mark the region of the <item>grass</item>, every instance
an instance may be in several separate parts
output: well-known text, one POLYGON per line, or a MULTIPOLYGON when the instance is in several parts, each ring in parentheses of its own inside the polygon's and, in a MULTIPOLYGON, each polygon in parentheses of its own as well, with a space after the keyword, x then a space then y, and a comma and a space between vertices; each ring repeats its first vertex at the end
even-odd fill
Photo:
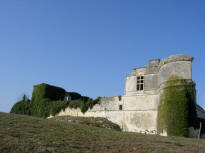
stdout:
POLYGON ((113 123, 105 118, 99 117, 81 117, 65 116, 56 116, 49 119, 54 120, 66 122, 74 123, 86 125, 93 127, 99 127, 108 129, 112 129, 120 131, 121 130, 119 126, 119 125, 113 123))
POLYGON ((155 135, 146 135, 128 132, 121 132, 119 131, 89 126, 80 124, 58 121, 39 118, 21 115, 2 113, 0 113, 0 153, 26 153, 30 152, 35 153, 99 153, 205 153, 205 140, 201 140, 178 137, 163 137, 155 135))

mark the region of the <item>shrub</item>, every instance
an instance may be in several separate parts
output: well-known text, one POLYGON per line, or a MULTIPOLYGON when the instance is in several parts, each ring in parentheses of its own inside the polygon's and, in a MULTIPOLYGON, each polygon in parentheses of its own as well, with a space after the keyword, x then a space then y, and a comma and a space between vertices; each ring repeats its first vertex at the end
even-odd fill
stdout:
POLYGON ((79 108, 81 109, 81 112, 85 113, 89 108, 92 109, 94 105, 98 103, 100 99, 98 98, 94 100, 88 97, 84 99, 82 98, 78 100, 71 100, 69 104, 70 109, 71 108, 76 108, 74 109, 79 108))
POLYGON ((68 92, 67 95, 68 93, 71 98, 71 100, 76 100, 81 98, 82 97, 81 94, 74 92, 68 92))
POLYGON ((12 108, 10 112, 10 113, 23 114, 40 117, 47 117, 50 115, 54 115, 61 111, 63 108, 63 111, 66 107, 75 108, 80 108, 83 113, 85 113, 88 109, 93 107, 100 99, 99 97, 95 100, 85 96, 81 96, 81 95, 75 92, 71 92, 67 93, 71 96, 72 101, 65 101, 64 98, 66 94, 67 94, 65 90, 59 87, 52 86, 44 83, 39 85, 34 86, 34 88, 31 101, 24 95, 22 100, 16 103, 12 108))
POLYGON ((62 88, 50 85, 43 83, 39 85, 35 85, 34 88, 32 96, 32 101, 38 101, 42 99, 49 99, 54 101, 59 100, 64 100, 66 91, 62 88))
POLYGON ((71 100, 69 104, 70 109, 71 108, 76 108, 74 109, 79 108, 80 108, 82 101, 83 100, 71 100))
POLYGON ((22 114, 26 114, 30 115, 31 114, 30 109, 30 101, 20 101, 16 103, 12 108, 10 112, 11 113, 22 114))
POLYGON ((50 114, 54 116, 54 115, 58 113, 63 109, 64 111, 67 106, 68 108, 69 102, 70 101, 52 101, 50 104, 50 114))

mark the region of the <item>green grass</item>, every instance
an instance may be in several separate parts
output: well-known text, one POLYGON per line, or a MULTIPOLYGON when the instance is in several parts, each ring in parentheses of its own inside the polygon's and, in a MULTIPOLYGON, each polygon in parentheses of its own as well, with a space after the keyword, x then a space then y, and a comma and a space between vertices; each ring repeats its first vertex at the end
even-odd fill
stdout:
POLYGON ((163 137, 155 135, 146 135, 128 132, 121 132, 119 131, 89 126, 85 125, 59 121, 45 119, 21 115, 2 113, 0 113, 0 153, 26 153, 30 152, 39 153, 103 153, 205 153, 205 140, 201 140, 178 137, 163 137))

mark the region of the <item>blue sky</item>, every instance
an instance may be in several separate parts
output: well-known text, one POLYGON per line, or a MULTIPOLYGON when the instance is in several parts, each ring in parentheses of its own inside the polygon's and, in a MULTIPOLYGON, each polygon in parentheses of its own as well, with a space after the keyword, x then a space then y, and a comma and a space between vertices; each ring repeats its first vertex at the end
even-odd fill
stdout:
POLYGON ((195 57, 193 64, 193 79, 196 83, 198 103, 203 106, 205 94, 204 68, 205 64, 205 1, 201 0, 154 0, 104 0, 102 1, 96 0, 14 0, 1 0, 0 3, 0 105, 0 111, 9 112, 14 103, 18 101, 24 93, 32 96, 33 85, 38 84, 43 82, 62 87, 68 91, 76 91, 84 95, 94 98, 98 96, 114 96, 123 95, 124 91, 125 76, 131 72, 133 68, 143 66, 147 64, 149 59, 158 58, 164 58, 174 54, 185 53, 195 57))

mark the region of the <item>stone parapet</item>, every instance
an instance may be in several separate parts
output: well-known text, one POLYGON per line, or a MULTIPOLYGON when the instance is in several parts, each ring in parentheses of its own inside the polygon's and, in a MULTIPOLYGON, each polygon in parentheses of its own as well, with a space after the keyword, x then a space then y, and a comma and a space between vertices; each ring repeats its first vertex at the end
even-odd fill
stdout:
POLYGON ((193 61, 194 58, 191 56, 184 54, 176 54, 178 55, 173 55, 168 57, 168 58, 163 59, 159 64, 159 69, 164 65, 172 62, 183 61, 193 61))

